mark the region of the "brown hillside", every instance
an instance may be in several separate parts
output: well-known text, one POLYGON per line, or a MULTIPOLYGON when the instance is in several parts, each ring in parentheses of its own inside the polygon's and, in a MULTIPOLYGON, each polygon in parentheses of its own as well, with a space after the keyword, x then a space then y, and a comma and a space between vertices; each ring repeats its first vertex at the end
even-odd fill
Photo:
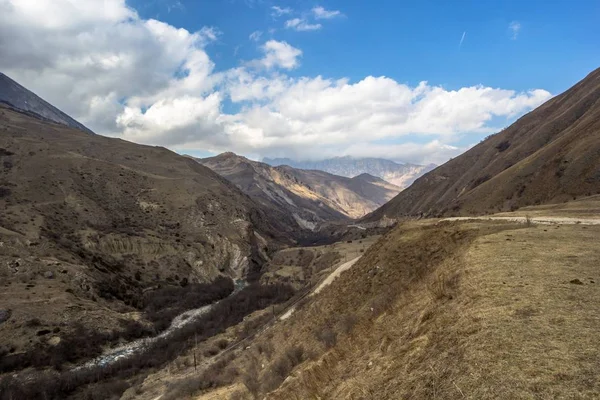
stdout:
POLYGON ((276 207, 280 212, 292 215, 303 228, 313 229, 319 222, 341 220, 360 217, 382 205, 398 193, 401 189, 378 178, 367 175, 361 175, 354 178, 347 178, 316 170, 305 170, 284 166, 272 167, 267 164, 250 160, 232 153, 224 153, 215 157, 200 159, 198 161, 228 179, 258 202, 268 207, 276 207))
POLYGON ((577 197, 600 193, 600 68, 566 92, 550 100, 535 110, 524 116, 502 132, 492 136, 466 152, 423 176, 387 204, 364 218, 365 222, 379 221, 386 216, 391 218, 420 215, 473 215, 501 211, 508 211, 530 205, 563 202, 577 197))
MULTIPOLYGON (((239 351, 218 359, 221 389, 203 387, 193 368, 183 366, 170 373, 164 371, 152 385, 163 387, 158 391, 139 390, 138 399, 152 399, 163 393, 167 399, 184 398, 183 393, 199 400, 222 398, 253 399, 530 399, 535 398, 596 399, 600 390, 600 381, 597 376, 599 343, 594 338, 599 325, 596 316, 600 299, 597 289, 599 256, 594 240, 600 232, 599 220, 566 225, 477 220, 456 222, 429 219, 402 223, 370 247, 358 261, 323 290, 297 304, 291 316, 274 321, 260 334, 243 344, 239 351)), ((551 215, 573 215, 574 210, 598 210, 598 198, 554 210, 551 215)), ((527 213, 544 216, 548 209, 531 207, 527 213)))
POLYGON ((72 323, 81 322, 91 329, 112 329, 120 318, 128 319, 138 311, 144 297, 161 287, 180 288, 192 283, 211 281, 222 275, 237 279, 256 277, 269 252, 284 243, 290 243, 294 221, 289 217, 263 208, 222 177, 194 161, 163 148, 139 145, 121 140, 88 134, 78 130, 47 122, 4 108, 0 108, 0 259, 0 312, 10 316, 10 322, 0 321, 0 336, 6 339, 3 344, 19 352, 46 340, 48 327, 61 326, 63 334, 72 323))

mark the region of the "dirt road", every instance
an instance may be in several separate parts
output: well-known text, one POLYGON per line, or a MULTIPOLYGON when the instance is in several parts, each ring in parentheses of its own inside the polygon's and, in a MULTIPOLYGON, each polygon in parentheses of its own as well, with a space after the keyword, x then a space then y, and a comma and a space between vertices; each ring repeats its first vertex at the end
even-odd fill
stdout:
MULTIPOLYGON (((308 294, 308 297, 312 296, 320 292, 324 288, 329 285, 343 272, 351 268, 360 258, 360 256, 338 266, 334 271, 323 280, 315 290, 308 294)), ((289 308, 282 316, 281 314, 280 320, 284 320, 288 318, 292 315, 295 310, 295 306, 289 308)))
POLYGON ((524 216, 506 217, 502 216, 483 216, 479 217, 457 217, 445 218, 440 221, 453 221, 476 220, 494 220, 524 223, 530 222, 536 224, 550 225, 561 224, 570 225, 574 224, 589 225, 600 225, 600 219, 585 219, 565 217, 532 217, 528 218, 524 216))

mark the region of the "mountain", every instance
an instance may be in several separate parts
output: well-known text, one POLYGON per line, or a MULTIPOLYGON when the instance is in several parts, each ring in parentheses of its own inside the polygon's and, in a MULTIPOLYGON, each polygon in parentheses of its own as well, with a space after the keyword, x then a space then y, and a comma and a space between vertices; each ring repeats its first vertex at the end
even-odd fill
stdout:
POLYGON ((153 323, 167 328, 180 304, 188 309, 233 291, 232 279, 254 281, 272 252, 284 245, 293 243, 299 229, 292 217, 257 203, 228 181, 199 163, 161 147, 144 146, 117 139, 95 135, 19 112, 0 104, 0 275, 0 335, 4 339, 0 349, 0 373, 32 365, 46 366, 54 356, 73 362, 84 356, 96 356, 102 347, 124 335, 130 339, 156 331, 146 328, 153 323), (74 335, 97 335, 89 343, 93 351, 64 356, 88 345, 73 346, 74 335), (42 356, 34 361, 31 357, 37 352, 42 356), (147 310, 154 310, 150 320, 147 310), (62 347, 52 347, 62 340, 62 347))
POLYGON ((320 161, 295 161, 288 158, 264 158, 262 161, 273 166, 287 165, 296 168, 308 170, 319 170, 346 177, 353 177, 365 173, 378 177, 403 189, 411 185, 413 181, 436 166, 432 164, 425 166, 413 164, 400 164, 389 160, 377 158, 355 158, 348 156, 337 157, 320 161))
POLYGON ((37 117, 56 123, 81 130, 90 133, 94 133, 83 125, 22 86, 4 74, 0 72, 0 102, 10 107, 37 117))
POLYGON ((564 93, 555 97, 518 120, 500 133, 491 136, 466 152, 423 176, 387 204, 364 218, 364 222, 373 222, 388 218, 407 216, 473 215, 493 212, 514 210, 524 206, 564 202, 579 197, 600 193, 600 69, 597 69, 564 93))
POLYGON ((399 188, 376 177, 365 174, 352 178, 337 176, 323 171, 298 169, 287 166, 273 167, 265 163, 253 161, 233 153, 224 153, 215 157, 200 159, 198 161, 231 181, 245 193, 266 207, 275 207, 281 212, 292 216, 305 228, 314 229, 319 222, 361 217, 389 200, 399 192, 399 188))

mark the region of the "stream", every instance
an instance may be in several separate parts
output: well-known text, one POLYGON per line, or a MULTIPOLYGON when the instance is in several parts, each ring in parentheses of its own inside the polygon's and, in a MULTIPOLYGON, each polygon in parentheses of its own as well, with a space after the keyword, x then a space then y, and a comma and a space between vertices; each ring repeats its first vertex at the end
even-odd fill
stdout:
MULTIPOLYGON (((106 350, 103 354, 78 366, 73 368, 73 371, 100 366, 108 366, 117 361, 123 359, 140 352, 146 351, 149 346, 159 339, 167 338, 183 327, 196 320, 206 314, 209 310, 225 298, 211 304, 195 309, 188 310, 175 317, 172 321, 169 327, 157 335, 152 337, 141 338, 106 350)), ((243 280, 235 280, 234 290, 227 298, 237 293, 247 286, 247 282, 243 280)))

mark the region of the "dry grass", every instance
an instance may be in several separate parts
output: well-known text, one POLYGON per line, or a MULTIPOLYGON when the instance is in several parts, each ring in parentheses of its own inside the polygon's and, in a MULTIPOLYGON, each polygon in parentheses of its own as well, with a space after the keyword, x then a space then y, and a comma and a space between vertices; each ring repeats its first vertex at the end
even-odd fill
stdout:
POLYGON ((600 306, 598 266, 600 257, 595 245, 600 234, 600 226, 531 226, 493 221, 451 222, 420 221, 403 224, 388 234, 367 251, 364 257, 323 291, 297 310, 291 318, 279 322, 255 338, 230 365, 241 373, 232 386, 206 391, 199 399, 229 398, 254 399, 241 378, 249 375, 255 379, 247 381, 258 398, 277 399, 497 399, 598 398, 600 387, 597 376, 600 365, 600 344, 596 339, 600 324, 597 317, 600 306), (301 345, 307 354, 293 363, 282 363, 289 349, 301 345))
POLYGON ((380 239, 381 235, 373 235, 367 236, 365 233, 365 237, 357 240, 341 241, 329 245, 306 247, 299 247, 283 249, 274 254, 272 261, 264 267, 265 271, 261 278, 261 282, 266 284, 277 283, 291 284, 296 289, 309 285, 314 285, 339 265, 360 256, 375 243, 380 239))
POLYGON ((257 340, 270 342, 274 348, 272 355, 250 350, 257 358, 258 372, 264 376, 290 345, 301 344, 315 351, 310 358, 289 371, 289 377, 276 388, 262 386, 262 396, 272 399, 399 399, 469 399, 598 398, 600 385, 596 377, 600 362, 600 343, 595 339, 600 323, 597 318, 600 296, 595 285, 600 284, 597 267, 600 257, 593 244, 600 233, 600 227, 575 225, 569 226, 528 226, 485 221, 466 223, 445 223, 434 226, 409 224, 394 230, 367 252, 366 256, 291 318, 279 324, 257 340), (336 340, 324 343, 325 330, 334 331, 336 340), (569 283, 574 279, 582 280, 583 286, 569 283))

